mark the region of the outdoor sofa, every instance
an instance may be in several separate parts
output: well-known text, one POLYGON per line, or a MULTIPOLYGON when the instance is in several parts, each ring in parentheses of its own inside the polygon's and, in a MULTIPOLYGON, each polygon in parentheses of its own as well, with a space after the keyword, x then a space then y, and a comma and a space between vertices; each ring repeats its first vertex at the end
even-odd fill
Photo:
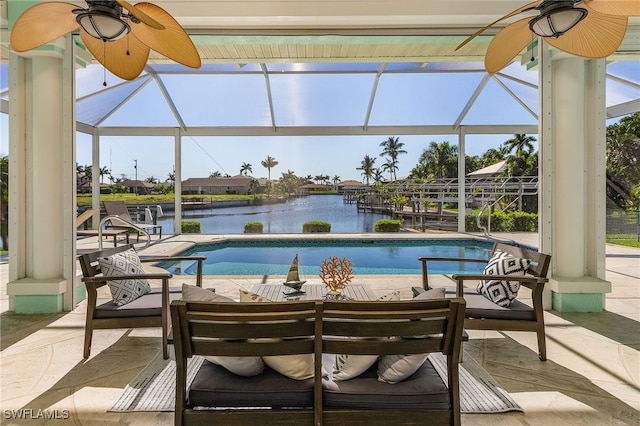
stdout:
MULTIPOLYGON (((392 425, 427 424, 460 425, 460 409, 458 364, 460 356, 465 302, 462 298, 431 300, 379 301, 303 301, 256 303, 230 303, 226 301, 172 301, 171 308, 173 333, 177 367, 175 425, 223 424, 228 425, 392 425), (403 361, 410 364, 419 360, 414 373, 404 371, 406 377, 391 376, 397 383, 381 382, 379 378, 382 359, 403 361), (267 365, 261 373, 249 376, 232 373, 236 360, 263 359, 267 365), (443 381, 425 355, 440 351, 447 359, 447 379, 443 381), (197 371, 191 385, 187 386, 187 366, 198 355, 215 362, 204 361, 197 371), (288 368, 305 362, 310 364, 309 376, 292 378, 288 368), (354 377, 337 382, 332 360, 339 358, 331 354, 340 354, 342 373, 349 373, 354 377)), ((393 369, 385 369, 382 374, 388 374, 393 369)))

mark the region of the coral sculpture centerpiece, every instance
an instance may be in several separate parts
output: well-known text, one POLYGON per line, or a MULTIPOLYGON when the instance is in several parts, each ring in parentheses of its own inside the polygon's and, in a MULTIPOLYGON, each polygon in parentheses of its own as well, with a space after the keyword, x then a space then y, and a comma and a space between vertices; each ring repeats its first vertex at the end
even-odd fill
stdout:
POLYGON ((336 256, 331 256, 321 262, 320 269, 320 277, 323 283, 328 288, 327 298, 342 298, 342 291, 353 278, 352 270, 353 262, 346 258, 339 258, 336 256))

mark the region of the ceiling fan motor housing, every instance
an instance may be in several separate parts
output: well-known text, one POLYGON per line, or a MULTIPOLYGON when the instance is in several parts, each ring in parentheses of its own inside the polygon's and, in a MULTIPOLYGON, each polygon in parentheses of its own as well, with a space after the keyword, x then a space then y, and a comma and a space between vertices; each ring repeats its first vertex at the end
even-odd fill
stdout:
POLYGON ((116 40, 124 36, 130 32, 130 25, 124 20, 128 17, 122 13, 122 7, 114 1, 87 1, 89 9, 77 9, 73 11, 77 14, 76 20, 87 33, 93 37, 105 41, 111 41, 116 40))
POLYGON ((552 37, 557 38, 565 33, 574 27, 587 16, 588 12, 586 9, 573 7, 576 3, 571 0, 553 0, 544 2, 536 8, 542 11, 539 16, 532 19, 529 23, 530 30, 541 37, 552 37))

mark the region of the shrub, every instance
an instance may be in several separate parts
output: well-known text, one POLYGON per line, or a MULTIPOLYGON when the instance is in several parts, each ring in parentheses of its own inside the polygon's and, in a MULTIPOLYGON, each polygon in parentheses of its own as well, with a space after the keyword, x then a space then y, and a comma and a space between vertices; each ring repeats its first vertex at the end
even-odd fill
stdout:
POLYGON ((510 212, 513 231, 530 232, 537 231, 538 222, 537 224, 538 217, 536 213, 529 213, 520 211, 510 212))
POLYGON ((374 232, 400 232, 401 228, 401 221, 393 219, 380 219, 375 222, 374 227, 374 232))
POLYGON ((320 221, 308 221, 303 224, 302 233, 316 233, 331 232, 331 224, 326 222, 320 221))
MULTIPOLYGON (((505 212, 501 211, 497 211, 491 214, 491 221, 490 232, 536 232, 538 228, 538 215, 535 213, 530 213, 519 211, 505 212)), ((476 223, 476 214, 469 214, 465 216, 466 232, 480 232, 481 230, 476 223)), ((487 226, 487 215, 483 214, 480 225, 487 226)))
POLYGON ((244 233, 247 234, 252 233, 250 234, 257 233, 263 233, 263 224, 260 222, 247 222, 245 225, 244 229, 244 233))
POLYGON ((182 221, 181 224, 181 229, 182 233, 193 234, 200 234, 201 232, 201 226, 200 222, 196 221, 182 221))

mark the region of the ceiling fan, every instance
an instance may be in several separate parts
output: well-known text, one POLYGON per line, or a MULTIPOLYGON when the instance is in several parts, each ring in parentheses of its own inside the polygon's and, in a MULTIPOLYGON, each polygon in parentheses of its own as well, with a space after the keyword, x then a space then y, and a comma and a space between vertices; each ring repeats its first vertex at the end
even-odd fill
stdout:
POLYGON ((537 0, 513 11, 477 31, 460 44, 456 49, 460 49, 477 36, 502 21, 523 13, 536 12, 536 15, 513 22, 498 32, 488 46, 485 57, 485 68, 490 73, 496 73, 507 65, 537 36, 543 37, 547 43, 560 50, 579 56, 589 58, 604 58, 614 53, 621 44, 625 35, 629 16, 640 16, 640 0, 537 0))
POLYGON ((70 32, 78 31, 83 42, 92 55, 108 70, 122 79, 131 80, 140 75, 147 62, 150 48, 173 60, 188 67, 199 68, 201 64, 200 56, 191 40, 184 30, 172 16, 163 9, 151 3, 144 2, 133 5, 124 0, 86 0, 88 7, 84 9, 70 3, 58 2, 47 2, 36 4, 25 11, 16 21, 11 31, 10 41, 12 49, 18 52, 24 52, 48 43, 70 32))

